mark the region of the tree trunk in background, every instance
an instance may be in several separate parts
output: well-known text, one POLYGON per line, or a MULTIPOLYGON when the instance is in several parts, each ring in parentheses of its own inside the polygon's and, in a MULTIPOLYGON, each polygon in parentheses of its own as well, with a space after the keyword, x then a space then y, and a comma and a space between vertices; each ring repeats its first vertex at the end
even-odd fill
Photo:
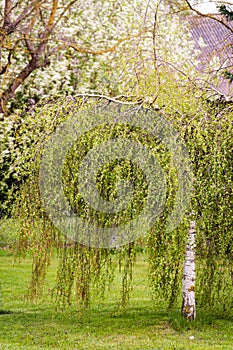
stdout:
POLYGON ((196 225, 195 221, 190 221, 190 227, 188 233, 188 237, 186 247, 185 259, 183 271, 182 288, 182 314, 186 319, 190 320, 194 320, 196 317, 195 293, 195 282, 196 278, 195 269, 195 240, 196 228, 195 230, 196 225))

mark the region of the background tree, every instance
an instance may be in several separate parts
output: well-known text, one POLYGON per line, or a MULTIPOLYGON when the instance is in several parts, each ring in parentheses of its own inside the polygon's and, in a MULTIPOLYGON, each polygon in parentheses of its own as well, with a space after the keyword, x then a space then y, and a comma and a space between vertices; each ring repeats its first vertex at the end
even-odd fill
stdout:
MULTIPOLYGON (((32 73, 37 71, 36 76, 43 73, 46 67, 50 66, 50 77, 55 85, 60 85, 60 91, 64 87, 65 83, 64 75, 62 82, 61 75, 56 75, 63 63, 63 76, 67 63, 64 59, 71 56, 71 51, 78 52, 83 61, 88 60, 89 56, 101 55, 105 53, 114 51, 124 40, 129 39, 128 30, 123 20, 119 27, 118 17, 121 12, 119 3, 108 3, 105 1, 90 1, 85 3, 81 3, 75 0, 67 3, 66 1, 19 1, 14 3, 10 0, 6 0, 3 6, 1 4, 1 38, 1 67, 0 71, 1 75, 1 112, 5 111, 7 101, 13 98, 18 88, 21 88, 21 94, 23 94, 22 86, 32 73), (113 23, 112 27, 101 22, 103 13, 105 17, 111 18, 113 23), (115 20, 118 24, 118 31, 117 33, 114 24, 115 20), (94 23, 91 23, 90 18, 94 18, 94 23), (56 63, 58 66, 55 70, 56 63)), ((38 95, 41 93, 40 86, 34 85, 34 89, 38 89, 38 95)), ((46 80, 49 91, 51 83, 46 80)), ((77 74, 77 68, 73 70, 73 75, 77 74)), ((80 62, 76 61, 76 66, 80 66, 80 62)), ((32 79, 29 84, 33 82, 32 79)))
POLYGON ((135 94, 137 81, 151 65, 152 60, 156 57, 157 64, 171 64, 176 65, 187 73, 192 70, 189 57, 193 45, 181 45, 185 38, 189 38, 188 30, 182 27, 177 16, 169 16, 169 9, 165 2, 154 0, 147 3, 142 1, 110 2, 104 0, 86 2, 73 1, 69 3, 62 1, 51 2, 37 1, 33 2, 21 1, 14 4, 7 0, 1 8, 1 68, 2 112, 8 100, 12 103, 7 105, 11 112, 29 101, 33 103, 37 102, 41 96, 46 97, 53 95, 73 95, 78 92, 88 92, 92 91, 104 93, 113 96, 124 93, 135 94), (156 45, 156 52, 151 45, 151 39, 156 45))

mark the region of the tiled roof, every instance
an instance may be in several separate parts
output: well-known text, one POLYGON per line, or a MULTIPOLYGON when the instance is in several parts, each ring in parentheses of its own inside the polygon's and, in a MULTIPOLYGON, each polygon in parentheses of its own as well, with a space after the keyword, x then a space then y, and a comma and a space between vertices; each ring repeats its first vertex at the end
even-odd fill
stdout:
MULTIPOLYGON (((191 35, 194 41, 195 50, 196 49, 200 51, 199 60, 200 63, 197 68, 201 72, 211 71, 211 67, 210 62, 217 58, 218 64, 217 62, 219 72, 224 72, 228 67, 228 70, 233 72, 233 32, 214 19, 207 17, 200 16, 194 15, 196 16, 189 16, 188 19, 191 35)), ((218 83, 211 83, 212 88, 216 89, 222 95, 229 99, 233 99, 233 83, 231 83, 220 75, 218 79, 218 83)), ((224 17, 220 15, 214 15, 214 17, 224 21, 224 17)), ((224 22, 226 23, 233 29, 233 22, 224 22)))

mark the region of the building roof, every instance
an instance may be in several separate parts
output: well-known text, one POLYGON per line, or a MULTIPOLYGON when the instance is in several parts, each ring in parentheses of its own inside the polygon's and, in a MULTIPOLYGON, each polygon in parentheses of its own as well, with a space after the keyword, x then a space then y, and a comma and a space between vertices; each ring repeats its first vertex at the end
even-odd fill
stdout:
POLYGON ((227 23, 223 15, 211 15, 226 24, 232 29, 228 28, 214 19, 209 17, 196 15, 187 17, 190 27, 191 36, 194 42, 194 48, 200 52, 198 56, 199 63, 197 69, 202 73, 209 74, 209 85, 212 90, 221 95, 227 100, 233 100, 233 83, 230 83, 229 79, 224 78, 223 75, 226 70, 233 72, 233 21, 227 23))

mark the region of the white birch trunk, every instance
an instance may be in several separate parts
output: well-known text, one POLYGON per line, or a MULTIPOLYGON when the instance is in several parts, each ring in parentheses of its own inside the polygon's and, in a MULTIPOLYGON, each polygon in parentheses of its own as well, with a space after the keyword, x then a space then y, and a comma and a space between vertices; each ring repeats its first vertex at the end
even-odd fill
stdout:
POLYGON ((182 289, 182 314, 186 319, 190 320, 194 320, 196 317, 195 293, 195 282, 196 278, 195 269, 195 247, 196 249, 195 243, 196 225, 195 221, 190 221, 190 227, 188 233, 188 237, 186 246, 186 250, 184 266, 183 270, 182 289))

